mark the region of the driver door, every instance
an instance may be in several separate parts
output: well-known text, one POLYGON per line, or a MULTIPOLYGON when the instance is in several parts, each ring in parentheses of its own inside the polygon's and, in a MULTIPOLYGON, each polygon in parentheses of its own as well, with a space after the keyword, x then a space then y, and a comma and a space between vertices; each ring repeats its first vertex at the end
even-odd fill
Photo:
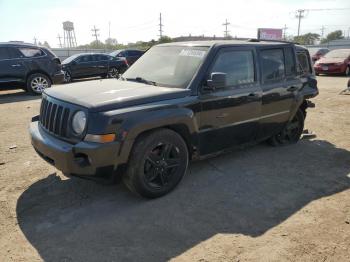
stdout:
POLYGON ((223 48, 218 53, 207 75, 208 79, 211 73, 219 72, 226 74, 226 84, 224 87, 211 90, 205 90, 206 88, 202 87, 200 93, 200 99, 201 107, 199 131, 200 147, 200 154, 205 155, 213 153, 254 140, 257 134, 259 119, 261 112, 261 99, 262 93, 258 79, 256 62, 256 53, 254 48, 223 48))

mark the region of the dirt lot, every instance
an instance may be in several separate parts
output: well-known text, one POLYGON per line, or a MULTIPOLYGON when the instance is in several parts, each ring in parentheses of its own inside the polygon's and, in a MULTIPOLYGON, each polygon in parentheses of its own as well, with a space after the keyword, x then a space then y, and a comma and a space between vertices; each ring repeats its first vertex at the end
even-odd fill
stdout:
POLYGON ((342 77, 319 77, 320 94, 314 101, 318 107, 309 111, 306 126, 318 136, 310 140, 303 139, 300 143, 289 147, 275 148, 262 144, 215 158, 208 161, 192 163, 189 171, 182 183, 173 193, 160 199, 149 201, 138 198, 129 193, 122 184, 106 186, 79 179, 67 179, 59 172, 40 159, 31 147, 27 129, 31 117, 38 113, 40 99, 30 97, 19 91, 0 91, 0 261, 164 261, 170 259, 177 261, 350 261, 350 95, 338 95, 345 88, 347 79, 342 77))

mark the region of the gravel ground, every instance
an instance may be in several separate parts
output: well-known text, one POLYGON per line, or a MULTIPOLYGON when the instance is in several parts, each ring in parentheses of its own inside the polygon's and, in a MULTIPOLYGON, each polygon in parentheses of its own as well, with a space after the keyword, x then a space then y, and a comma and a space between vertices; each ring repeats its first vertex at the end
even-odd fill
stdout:
POLYGON ((316 104, 316 109, 309 109, 305 127, 316 134, 315 138, 302 140, 294 146, 275 148, 263 144, 237 151, 205 161, 192 163, 185 178, 176 190, 165 197, 151 201, 138 198, 128 192, 122 184, 108 186, 75 178, 68 179, 37 156, 31 146, 27 130, 31 117, 38 113, 40 100, 26 95, 20 91, 0 91, 0 261, 163 261, 172 259, 176 261, 350 261, 350 95, 338 94, 346 87, 347 77, 320 77, 319 81, 320 95, 313 100, 316 104))

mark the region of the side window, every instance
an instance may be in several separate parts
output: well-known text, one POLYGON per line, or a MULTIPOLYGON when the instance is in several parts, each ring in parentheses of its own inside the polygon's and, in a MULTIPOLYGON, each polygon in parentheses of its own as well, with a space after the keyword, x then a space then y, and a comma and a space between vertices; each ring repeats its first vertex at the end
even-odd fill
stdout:
POLYGON ((44 54, 44 53, 41 49, 35 48, 19 48, 19 50, 24 56, 25 57, 29 58, 43 56, 44 54))
POLYGON ((297 55, 298 62, 303 74, 308 74, 312 73, 311 70, 311 68, 309 63, 308 54, 307 56, 306 52, 298 52, 297 55))
POLYGON ((131 56, 140 56, 141 54, 141 52, 136 50, 130 50, 132 51, 128 51, 130 57, 131 56))
POLYGON ((284 59, 283 50, 281 49, 271 49, 269 50, 262 50, 261 53, 262 73, 262 77, 264 82, 272 82, 280 80, 284 78, 285 76, 284 59))
POLYGON ((100 60, 102 61, 106 61, 110 60, 110 57, 105 55, 100 55, 100 60))
POLYGON ((295 58, 294 53, 292 48, 286 48, 285 51, 285 63, 286 75, 288 76, 292 76, 296 74, 295 58))
POLYGON ((11 58, 11 56, 8 48, 6 47, 0 47, 0 60, 9 59, 11 58))
POLYGON ((89 62, 92 60, 90 55, 86 55, 82 56, 76 60, 80 63, 89 62))
POLYGON ((91 58, 93 59, 90 59, 94 62, 97 62, 102 60, 100 55, 92 55, 91 58))
POLYGON ((219 72, 226 73, 227 82, 227 86, 232 86, 251 83, 255 82, 254 62, 253 51, 229 51, 227 52, 221 52, 215 62, 212 68, 210 73, 219 72))

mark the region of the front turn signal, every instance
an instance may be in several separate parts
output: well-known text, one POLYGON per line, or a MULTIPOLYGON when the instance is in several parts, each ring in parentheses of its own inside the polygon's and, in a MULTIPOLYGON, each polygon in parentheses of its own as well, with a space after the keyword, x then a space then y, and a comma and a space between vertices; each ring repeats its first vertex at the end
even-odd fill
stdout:
POLYGON ((106 143, 115 141, 116 136, 115 134, 111 134, 97 135, 87 134, 84 140, 88 142, 102 143, 106 143))

